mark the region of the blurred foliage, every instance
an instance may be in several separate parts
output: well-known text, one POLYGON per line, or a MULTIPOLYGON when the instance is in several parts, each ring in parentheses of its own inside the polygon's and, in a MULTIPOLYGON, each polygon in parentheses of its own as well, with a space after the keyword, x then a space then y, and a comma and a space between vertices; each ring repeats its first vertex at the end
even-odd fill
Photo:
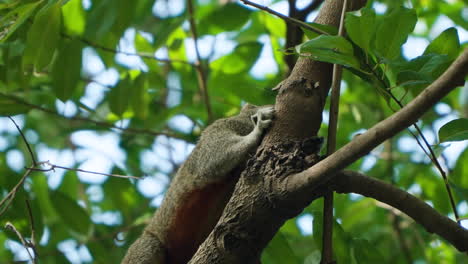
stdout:
MULTIPOLYGON (((10 221, 25 238, 31 238, 31 224, 25 200, 29 201, 34 222, 35 240, 41 263, 118 263, 130 242, 136 238, 162 198, 163 191, 145 191, 145 184, 157 190, 164 188, 210 119, 201 91, 196 70, 197 60, 185 1, 65 0, 5 0, 0 2, 0 116, 14 116, 39 160, 80 169, 90 160, 98 158, 88 170, 126 175, 149 176, 144 180, 131 180, 112 177, 88 176, 80 172, 58 170, 46 172, 34 171, 19 189, 10 206, 0 217, 0 259, 3 264, 29 259, 16 234, 3 227, 10 221), (98 143, 84 144, 91 137, 98 137, 98 143), (115 160, 114 152, 122 152, 123 158, 115 160)), ((294 50, 309 53, 316 59, 344 65, 350 71, 345 71, 339 122, 338 145, 343 146, 356 135, 393 113, 399 107, 389 98, 390 91, 405 104, 441 74, 467 44, 459 41, 460 31, 467 32, 466 1, 374 0, 365 9, 346 15, 348 37, 318 36, 306 31, 310 39, 294 50), (409 51, 411 58, 405 58, 401 52, 408 36, 429 42, 422 55, 409 51)), ((282 20, 264 12, 226 1, 194 1, 198 43, 213 119, 237 114, 243 102, 265 104, 274 102, 274 94, 269 90, 285 77, 287 68, 283 61, 285 25, 282 20)), ((334 245, 337 263, 468 263, 468 258, 437 237, 429 234, 407 217, 376 201, 354 195, 336 195, 334 245)), ((351 166, 410 191, 435 207, 439 212, 453 217, 443 181, 406 130, 351 166)), ((468 215, 468 151, 466 147, 468 107, 468 85, 454 91, 422 118, 419 124, 448 170, 457 205, 463 218, 468 215)), ((321 199, 304 209, 303 214, 285 223, 263 254, 263 263, 319 263, 321 243, 321 199)), ((0 117, 0 195, 3 199, 14 187, 32 163, 26 144, 9 119, 0 117)), ((334 28, 324 27, 327 32, 337 32, 334 28)), ((320 133, 325 135, 326 123, 320 133)))

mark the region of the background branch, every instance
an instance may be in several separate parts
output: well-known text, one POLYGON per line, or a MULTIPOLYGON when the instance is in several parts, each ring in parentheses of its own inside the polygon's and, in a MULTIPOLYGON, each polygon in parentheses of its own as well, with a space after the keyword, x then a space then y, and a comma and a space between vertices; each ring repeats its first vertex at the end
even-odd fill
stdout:
POLYGON ((208 125, 213 121, 213 114, 211 108, 211 103, 209 99, 208 89, 207 84, 205 71, 203 67, 198 45, 198 37, 196 25, 194 18, 194 9, 193 5, 192 0, 187 0, 187 4, 189 16, 190 30, 193 38, 196 57, 195 69, 196 69, 199 86, 200 91, 206 108, 207 113, 208 125))
MULTIPOLYGON (((327 150, 326 155, 329 156, 335 152, 336 148, 337 128, 338 122, 339 106, 342 75, 342 66, 338 64, 334 64, 333 66, 331 90, 329 118, 329 123, 327 141, 327 150)), ((324 195, 323 218, 322 249, 322 258, 321 263, 325 264, 329 263, 333 263, 333 239, 332 241, 334 220, 333 217, 333 192, 330 192, 324 195)), ((348 1, 344 0, 340 20, 338 35, 340 36, 344 36, 344 19, 347 9, 348 1)))
POLYGON ((151 53, 137 53, 127 52, 107 47, 104 46, 87 39, 80 37, 65 35, 67 34, 61 33, 64 38, 72 39, 76 39, 82 42, 83 43, 95 48, 99 49, 103 51, 116 54, 120 54, 128 56, 132 56, 150 59, 163 63, 179 63, 191 65, 193 66, 191 63, 186 61, 180 60, 164 59, 155 57, 155 55, 151 53))
POLYGON ((111 123, 103 121, 95 120, 90 118, 79 116, 66 117, 55 111, 41 106, 30 103, 18 97, 0 92, 0 96, 8 99, 15 102, 43 112, 49 114, 71 121, 79 121, 92 123, 98 126, 109 128, 116 129, 124 133, 139 134, 144 134, 154 136, 159 136, 161 135, 174 138, 183 139, 187 139, 182 136, 173 133, 163 132, 159 132, 148 129, 133 128, 127 127, 129 128, 123 128, 111 123))
POLYGON ((252 6, 272 14, 286 21, 286 22, 294 24, 309 30, 319 34, 328 35, 330 34, 317 28, 297 19, 286 16, 273 10, 269 8, 247 0, 241 0, 244 4, 252 6))
POLYGON ((342 193, 355 193, 370 197, 392 206, 414 219, 417 223, 423 226, 428 232, 437 234, 451 243, 459 250, 463 252, 468 252, 468 231, 447 217, 440 214, 434 209, 423 201, 405 191, 377 179, 371 178, 357 172, 351 171, 345 171, 338 174, 331 182, 331 188, 337 192, 342 193))
POLYGON ((349 143, 330 156, 321 161, 313 167, 302 172, 287 178, 287 188, 293 194, 297 192, 307 192, 314 188, 319 184, 324 183, 332 175, 368 153, 374 148, 387 139, 416 122, 425 112, 463 81, 468 72, 468 49, 466 49, 440 77, 424 90, 411 102, 399 111, 386 119, 380 122, 364 133, 356 137, 349 143))

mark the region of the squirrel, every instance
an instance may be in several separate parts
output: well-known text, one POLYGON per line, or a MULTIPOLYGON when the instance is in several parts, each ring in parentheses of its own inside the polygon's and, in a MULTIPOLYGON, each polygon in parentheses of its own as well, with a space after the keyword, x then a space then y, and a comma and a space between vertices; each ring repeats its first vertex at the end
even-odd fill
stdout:
POLYGON ((231 195, 235 185, 248 157, 259 145, 264 131, 269 127, 274 116, 274 107, 270 105, 258 107, 247 103, 242 109, 239 115, 217 120, 203 131, 197 145, 178 171, 167 191, 161 206, 156 211, 141 235, 129 248, 121 264, 185 264, 191 259, 200 245, 206 238, 214 227, 231 195))

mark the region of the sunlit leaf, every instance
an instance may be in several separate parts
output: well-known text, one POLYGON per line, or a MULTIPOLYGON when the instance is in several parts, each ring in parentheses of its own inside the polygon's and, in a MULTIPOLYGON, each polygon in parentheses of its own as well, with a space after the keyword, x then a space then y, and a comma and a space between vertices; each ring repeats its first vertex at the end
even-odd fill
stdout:
POLYGON ((448 67, 450 64, 449 58, 445 55, 432 54, 428 54, 417 57, 408 62, 403 62, 398 65, 397 70, 397 84, 401 86, 406 86, 411 87, 413 93, 417 94, 425 87, 440 76, 448 67))
POLYGON ((25 51, 23 59, 23 65, 33 65, 36 70, 41 71, 51 62, 53 55, 58 45, 61 22, 61 8, 60 3, 49 5, 46 6, 38 12, 34 19, 34 21, 28 32, 28 33, 25 51))
POLYGON ((77 87, 79 81, 80 81, 82 61, 82 51, 83 45, 80 41, 76 40, 65 40, 62 46, 59 51, 52 70, 53 85, 53 89, 55 94, 60 100, 65 101, 70 99, 77 87))
POLYGON ((51 201, 57 213, 61 218, 66 226, 72 231, 77 233, 81 237, 87 237, 91 230, 91 220, 88 214, 82 207, 77 204, 77 202, 59 191, 50 192, 51 201))
POLYGON ((353 241, 355 260, 356 258, 357 263, 378 263, 383 257, 377 249, 368 241, 364 239, 354 239, 353 241))
POLYGON ((354 57, 354 53, 353 48, 351 43, 344 38, 339 36, 328 36, 322 35, 314 39, 308 41, 298 47, 299 53, 310 58, 315 60, 338 64, 355 68, 359 68, 359 61, 354 57))
POLYGON ((351 40, 363 49, 369 53, 370 47, 370 43, 374 36, 376 29, 376 16, 374 10, 366 7, 355 13, 347 13, 345 21, 346 30, 351 40), (355 15, 360 12, 360 16, 355 15))
POLYGON ((0 19, 0 27, 2 27, 2 32, 0 32, 0 43, 5 41, 30 17, 41 2, 37 0, 37 2, 25 4, 14 9, 0 19), (14 20, 13 22, 10 22, 10 18, 14 20))
POLYGON ((68 197, 69 197, 76 200, 81 196, 79 196, 80 188, 82 186, 78 178, 76 171, 73 171, 69 170, 71 171, 66 171, 63 177, 62 182, 58 190, 59 191, 63 193, 66 193, 68 197))
POLYGON ((250 10, 236 3, 228 3, 215 10, 208 15, 202 18, 199 23, 200 34, 216 34, 225 31, 230 31, 238 29, 247 22, 248 19, 251 12, 250 10))
POLYGON ((401 45, 407 41, 408 34, 412 32, 416 24, 417 18, 415 11, 413 9, 397 8, 382 17, 376 32, 374 44, 375 52, 380 56, 389 59, 393 59, 400 54, 401 45))
POLYGON ((112 112, 121 117, 128 107, 129 106, 132 94, 132 82, 128 76, 122 80, 120 80, 118 84, 114 86, 108 94, 109 106, 112 112))
POLYGON ((146 75, 142 74, 141 74, 134 80, 132 90, 132 102, 131 102, 133 110, 136 116, 141 119, 146 119, 147 115, 148 117, 149 110, 148 106, 149 102, 149 98, 147 93, 148 83, 146 75))
MULTIPOLYGON (((153 54, 155 51, 151 44, 142 34, 138 32, 135 37, 135 47, 138 52, 142 52, 146 54, 153 54)), ((142 58, 144 62, 150 69, 150 70, 155 71, 158 69, 158 63, 153 59, 142 57, 142 58)))
POLYGON ((62 8, 63 19, 63 23, 65 27, 67 33, 71 35, 81 35, 84 33, 86 21, 85 18, 85 12, 83 8, 82 1, 80 0, 71 0, 66 3, 62 8))
POLYGON ((14 115, 27 113, 30 109, 33 109, 29 106, 20 104, 14 100, 11 99, 0 95, 0 116, 12 116, 14 115))
POLYGON ((86 37, 93 39, 97 38, 101 38, 105 35, 108 34, 112 27, 116 22, 118 18, 118 6, 114 0, 102 0, 100 1, 96 1, 91 5, 91 9, 87 11, 86 32, 86 37))
POLYGON ((38 175, 33 178, 32 189, 37 196, 39 206, 42 213, 42 217, 44 218, 46 223, 56 222, 58 217, 52 203, 49 191, 49 187, 45 175, 38 175))
POLYGON ((280 232, 278 232, 273 239, 272 239, 262 255, 263 262, 261 263, 268 261, 268 263, 296 263, 300 262, 300 259, 296 257, 294 250, 289 243, 286 236, 280 232))
POLYGON ((339 223, 334 220, 333 235, 333 245, 335 256, 336 256, 337 262, 341 263, 349 261, 351 258, 351 249, 353 245, 353 241, 339 223))
POLYGON ((251 42, 238 45, 233 52, 212 62, 211 67, 215 70, 221 71, 228 74, 233 74, 247 71, 251 68, 258 57, 262 48, 262 44, 255 42, 251 42))
POLYGON ((153 30, 158 33, 155 37, 154 46, 155 50, 164 45, 168 43, 169 43, 168 39, 174 31, 180 27, 185 20, 185 16, 177 16, 179 17, 175 17, 167 19, 155 24, 153 30))
MULTIPOLYGON (((335 27, 330 25, 325 25, 317 23, 309 22, 311 23, 306 23, 308 24, 315 28, 325 32, 329 34, 330 35, 337 35, 338 31, 339 30, 335 27)), ((310 30, 304 27, 301 28, 308 39, 312 39, 318 37, 320 34, 310 30)))
POLYGON ((429 54, 434 53, 448 56, 450 60, 454 60, 457 56, 460 48, 460 44, 458 34, 456 28, 451 28, 447 29, 443 32, 428 45, 423 54, 429 54))
POLYGON ((459 118, 461 119, 456 119, 449 122, 442 126, 439 130, 439 141, 441 142, 456 141, 460 141, 467 140, 468 138, 468 119, 466 118, 459 118))

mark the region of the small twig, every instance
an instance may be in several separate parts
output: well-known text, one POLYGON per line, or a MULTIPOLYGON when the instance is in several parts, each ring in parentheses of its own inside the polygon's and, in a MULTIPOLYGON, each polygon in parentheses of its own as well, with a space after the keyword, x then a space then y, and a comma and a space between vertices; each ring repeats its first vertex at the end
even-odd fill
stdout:
MULTIPOLYGON (((327 157, 335 152, 336 148, 337 125, 338 121, 339 105, 342 74, 342 66, 338 64, 334 64, 333 67, 330 104, 329 125, 327 143, 327 157)), ((333 229, 333 192, 330 192, 324 195, 323 225, 322 242, 323 240, 322 255, 322 263, 328 264, 329 263, 333 263, 333 247, 332 243, 333 229)), ((344 36, 344 19, 347 8, 347 0, 344 1, 341 15, 338 36, 344 36)))
POLYGON ((28 242, 28 244, 27 245, 32 249, 34 253, 34 257, 33 264, 36 264, 37 262, 38 255, 36 245, 35 233, 35 229, 34 220, 30 204, 28 199, 25 200, 28 211, 28 214, 30 222, 31 232, 31 240, 26 242, 28 242))
POLYGON ((326 35, 330 35, 330 34, 315 27, 299 20, 290 17, 282 14, 273 10, 269 8, 247 0, 241 0, 244 4, 253 6, 257 8, 279 17, 289 23, 295 24, 301 27, 319 34, 326 35))
POLYGON ((99 126, 116 129, 124 133, 145 134, 154 136, 158 136, 163 135, 169 137, 181 139, 185 139, 185 138, 176 134, 164 132, 158 132, 147 129, 129 128, 123 128, 107 122, 101 121, 79 116, 69 117, 64 116, 57 112, 25 101, 15 96, 10 95, 0 92, 0 96, 7 98, 13 101, 29 107, 35 109, 39 110, 46 113, 51 114, 64 119, 69 120, 88 122, 92 123, 99 126))
MULTIPOLYGON (((402 229, 400 225, 401 221, 399 214, 402 214, 395 208, 388 206, 392 209, 389 212, 390 220, 391 220, 395 235, 398 240, 400 248, 403 252, 408 264, 412 264, 412 258, 407 242, 403 236, 402 229)), ((389 176, 393 185, 396 183, 394 169, 394 153, 393 142, 392 138, 390 138, 384 142, 384 152, 381 153, 382 159, 386 160, 387 167, 386 169, 389 176)))
POLYGON ((112 53, 116 54, 120 54, 129 56, 133 56, 150 59, 154 60, 158 62, 167 63, 181 63, 185 64, 192 65, 189 61, 178 60, 164 59, 155 57, 155 55, 151 53, 138 53, 140 52, 135 53, 127 52, 106 47, 99 44, 95 43, 90 40, 80 37, 73 37, 63 33, 61 35, 66 38, 71 39, 76 39, 88 45, 101 50, 112 53))
POLYGON ((200 90, 204 101, 208 117, 208 123, 211 123, 213 120, 213 116, 211 108, 211 104, 209 98, 208 90, 205 72, 203 68, 202 62, 199 50, 198 43, 198 37, 196 25, 194 18, 194 9, 193 5, 192 0, 187 0, 187 5, 189 16, 190 30, 193 38, 196 57, 195 67, 200 90))
POLYGON ((304 16, 308 14, 314 10, 318 8, 318 6, 325 0, 316 0, 312 2, 307 6, 301 10, 298 10, 300 14, 300 15, 304 16))
POLYGON ((31 254, 28 249, 29 246, 27 242, 23 237, 22 235, 15 227, 11 222, 7 222, 5 225, 5 228, 10 230, 14 232, 20 240, 21 243, 25 248, 32 263, 36 263, 35 260, 31 254))
POLYGON ((0 207, 3 207, 0 212, 0 216, 7 210, 14 198, 19 188, 24 182, 26 178, 30 175, 33 170, 31 169, 27 169, 27 170, 20 180, 13 188, 0 202, 0 207))
MULTIPOLYGON (((441 175, 444 181, 445 186, 453 212, 454 212, 455 219, 460 226, 462 221, 459 220, 459 216, 458 211, 456 207, 455 201, 449 184, 447 175, 445 171, 437 159, 437 157, 431 146, 419 127, 415 122, 413 126, 417 131, 423 141, 429 152, 424 151, 426 155, 427 155, 441 175)), ((403 108, 404 106, 389 90, 388 93, 394 101, 398 104, 400 108, 403 108)), ((423 150, 424 150, 418 139, 416 135, 411 132, 411 133, 418 143, 423 150)))
MULTIPOLYGON (((423 141, 429 152, 429 154, 425 149, 417 136, 408 128, 407 129, 415 139, 417 143, 423 151, 429 158, 441 175, 444 181, 447 192, 452 209, 454 213, 455 219, 460 226, 462 224, 459 220, 459 216, 451 189, 449 185, 448 178, 446 173, 443 169, 438 161, 436 156, 431 146, 419 127, 415 121, 412 125, 420 136, 423 141)), ((382 79, 376 74, 375 69, 371 69, 372 73, 377 79, 381 84, 381 86, 387 95, 389 95, 393 101, 395 101, 402 110, 404 106, 401 102, 391 91, 392 90, 387 89, 386 85, 382 79)))
POLYGON ((91 174, 107 176, 112 177, 124 178, 133 179, 141 179, 144 177, 131 176, 116 174, 103 173, 91 171, 75 168, 71 168, 54 164, 53 164, 48 161, 38 163, 42 165, 46 165, 50 166, 50 167, 46 169, 32 168, 27 168, 28 170, 45 172, 54 171, 55 171, 56 168, 61 169, 72 171, 87 173, 91 174))
POLYGON ((16 127, 22 138, 26 145, 32 160, 34 166, 38 165, 37 164, 37 160, 35 159, 35 155, 34 155, 29 143, 26 138, 24 134, 15 121, 12 117, 8 116, 8 117, 13 123, 16 127))

